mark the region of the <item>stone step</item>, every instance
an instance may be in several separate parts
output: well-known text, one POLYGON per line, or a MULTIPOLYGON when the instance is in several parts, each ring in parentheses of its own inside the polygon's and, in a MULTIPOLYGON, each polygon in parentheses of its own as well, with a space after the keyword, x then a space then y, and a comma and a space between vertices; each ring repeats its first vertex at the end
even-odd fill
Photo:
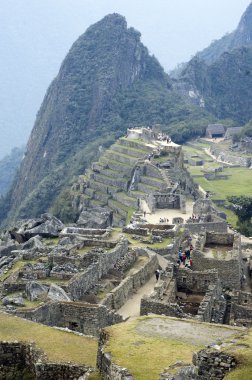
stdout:
POLYGON ((93 190, 94 190, 93 195, 95 191, 100 191, 106 194, 111 194, 113 192, 118 192, 118 188, 113 188, 113 186, 109 186, 100 182, 96 181, 94 179, 90 180, 89 181, 89 188, 93 190))
POLYGON ((145 184, 146 183, 139 183, 137 185, 137 190, 139 190, 147 194, 155 192, 160 190, 160 187, 153 186, 145 184))
POLYGON ((146 157, 148 154, 148 152, 146 151, 134 148, 132 148, 128 146, 118 144, 114 144, 110 149, 113 151, 121 153, 137 158, 137 159, 142 158, 146 158, 146 157))
POLYGON ((125 173, 125 174, 130 176, 131 173, 133 169, 132 170, 132 166, 128 165, 126 164, 128 163, 123 163, 113 160, 112 159, 105 156, 104 155, 101 159, 101 163, 104 165, 106 165, 107 169, 110 169, 115 171, 119 171, 125 173))
POLYGON ((130 197, 137 199, 135 200, 140 199, 144 199, 146 197, 146 193, 141 191, 132 191, 134 190, 131 191, 128 193, 130 197))
POLYGON ((127 191, 129 184, 129 180, 125 179, 122 179, 118 178, 118 179, 110 177, 100 174, 94 173, 93 176, 94 181, 104 184, 105 184, 108 186, 112 186, 122 190, 127 191))
POLYGON ((128 193, 122 192, 120 192, 113 195, 113 199, 114 199, 120 202, 126 206, 132 208, 138 208, 138 203, 137 198, 132 197, 127 194, 128 193))
POLYGON ((123 204, 120 202, 116 201, 112 199, 109 199, 108 202, 108 206, 113 210, 115 214, 118 214, 122 216, 122 217, 126 219, 128 215, 128 207, 123 204))
POLYGON ((104 156, 109 160, 111 160, 110 159, 120 163, 125 163, 129 165, 129 166, 133 166, 136 164, 137 160, 138 159, 131 156, 122 153, 116 152, 114 152, 110 150, 106 152, 104 156))
POLYGON ((90 201, 89 206, 92 207, 103 207, 107 205, 104 203, 104 202, 93 199, 91 200, 90 201))
POLYGON ((113 226, 116 227, 123 227, 125 224, 126 219, 121 216, 121 215, 114 213, 113 214, 113 226))
POLYGON ((132 177, 128 174, 119 170, 119 171, 117 170, 105 169, 102 171, 102 175, 109 177, 118 179, 118 178, 122 179, 121 178, 127 181, 127 180, 131 178, 132 177))
POLYGON ((85 194, 91 198, 93 198, 94 192, 95 192, 94 189, 90 188, 92 187, 87 187, 85 190, 85 194))
POLYGON ((147 152, 145 153, 151 153, 153 149, 154 148, 149 146, 143 141, 142 141, 130 139, 123 137, 124 138, 120 138, 117 143, 121 145, 127 146, 132 148, 139 149, 145 151, 147 152))
POLYGON ((85 194, 81 194, 79 198, 80 199, 80 203, 84 205, 88 205, 91 198, 91 197, 85 194))
POLYGON ((106 193, 104 193, 100 191, 96 191, 94 194, 93 198, 96 200, 98 200, 105 203, 106 204, 108 203, 108 199, 112 198, 110 197, 112 196, 106 193))
POLYGON ((154 186, 160 188, 164 185, 165 185, 165 181, 159 178, 157 178, 146 176, 141 176, 141 183, 144 183, 148 185, 154 186))

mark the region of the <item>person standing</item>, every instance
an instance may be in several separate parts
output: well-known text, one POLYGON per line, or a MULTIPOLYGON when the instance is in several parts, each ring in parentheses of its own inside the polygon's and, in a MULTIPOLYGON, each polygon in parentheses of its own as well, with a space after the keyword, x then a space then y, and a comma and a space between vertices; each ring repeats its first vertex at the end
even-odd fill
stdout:
POLYGON ((157 282, 158 281, 160 276, 160 272, 158 268, 155 272, 156 278, 157 282))

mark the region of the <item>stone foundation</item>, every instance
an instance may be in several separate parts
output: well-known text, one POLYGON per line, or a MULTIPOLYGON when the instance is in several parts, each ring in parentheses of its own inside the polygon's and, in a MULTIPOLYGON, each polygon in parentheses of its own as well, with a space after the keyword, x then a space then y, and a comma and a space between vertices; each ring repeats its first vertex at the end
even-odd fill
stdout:
POLYGON ((81 365, 76 365, 68 363, 49 363, 46 361, 46 357, 43 352, 37 349, 35 345, 27 343, 17 342, 0 342, 0 379, 21 379, 48 380, 73 380, 85 375, 89 370, 91 368, 81 365))
POLYGON ((23 311, 16 311, 16 315, 33 321, 47 325, 68 328, 72 330, 80 332, 86 335, 98 336, 101 328, 117 323, 122 322, 122 317, 102 305, 96 305, 74 302, 51 302, 34 309, 23 311))

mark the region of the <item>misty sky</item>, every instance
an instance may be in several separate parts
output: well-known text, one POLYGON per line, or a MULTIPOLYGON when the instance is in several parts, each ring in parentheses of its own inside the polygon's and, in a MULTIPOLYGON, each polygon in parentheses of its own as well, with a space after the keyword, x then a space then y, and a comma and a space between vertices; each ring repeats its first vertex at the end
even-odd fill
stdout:
POLYGON ((125 16, 129 25, 140 31, 142 35, 142 41, 157 58, 167 71, 173 68, 179 63, 189 60, 192 55, 206 47, 214 40, 235 29, 243 12, 249 4, 251 0, 98 0, 0 0, 0 33, 1 37, 0 48, 1 59, 0 64, 0 158, 13 147, 25 143, 32 128, 36 114, 51 80, 56 76, 61 63, 71 46, 78 36, 84 32, 89 25, 94 23, 109 13, 117 12, 125 16))

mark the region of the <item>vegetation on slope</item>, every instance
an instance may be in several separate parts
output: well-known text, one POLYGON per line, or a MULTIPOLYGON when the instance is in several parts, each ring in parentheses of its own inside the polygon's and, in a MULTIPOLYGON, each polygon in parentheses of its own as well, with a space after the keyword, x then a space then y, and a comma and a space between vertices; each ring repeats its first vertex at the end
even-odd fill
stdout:
POLYGON ((219 59, 209 66, 197 57, 191 60, 182 75, 181 80, 186 83, 190 83, 194 88, 196 88, 204 99, 206 109, 220 119, 230 118, 241 124, 248 122, 252 117, 252 110, 250 105, 252 82, 252 47, 243 47, 232 51, 224 53, 219 59))
POLYGON ((12 149, 11 153, 0 160, 0 195, 5 195, 8 191, 13 181, 21 162, 24 152, 24 148, 19 148, 17 147, 12 149))
POLYGON ((62 190, 71 180, 74 175, 81 174, 91 161, 95 159, 100 145, 108 146, 125 133, 127 127, 154 124, 158 123, 172 134, 173 127, 169 129, 169 124, 180 125, 179 130, 174 136, 178 140, 189 138, 191 134, 190 129, 197 125, 195 134, 201 133, 207 123, 207 114, 185 102, 172 88, 170 80, 158 62, 140 42, 140 33, 131 28, 127 29, 126 20, 121 16, 113 13, 88 29, 74 44, 64 61, 58 75, 49 88, 38 114, 37 119, 28 143, 26 155, 14 185, 4 202, 4 207, 0 208, 0 221, 8 215, 9 219, 36 216, 52 207, 62 190), (190 121, 188 129, 183 124, 186 120, 190 121))

